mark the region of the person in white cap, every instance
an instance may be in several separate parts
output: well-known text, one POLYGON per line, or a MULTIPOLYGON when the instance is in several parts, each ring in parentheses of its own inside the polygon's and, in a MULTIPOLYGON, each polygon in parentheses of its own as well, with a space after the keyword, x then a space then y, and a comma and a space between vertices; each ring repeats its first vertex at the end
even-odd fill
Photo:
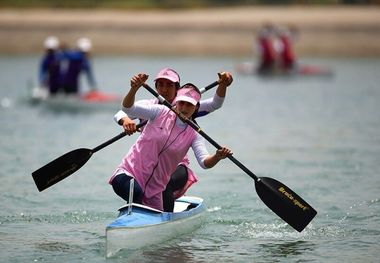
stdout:
MULTIPOLYGON (((180 77, 178 73, 174 69, 168 68, 164 68, 159 71, 154 80, 155 82, 155 87, 158 93, 171 103, 172 103, 180 86, 180 77)), ((115 114, 114 119, 117 123, 123 126, 128 133, 128 126, 134 124, 133 120, 126 115, 121 109, 115 114)), ((142 100, 137 103, 151 104, 155 104, 159 103, 158 99, 150 99, 146 100, 142 100)))
POLYGON ((90 39, 86 38, 81 38, 77 40, 77 45, 78 49, 85 53, 90 52, 90 51, 92 48, 92 43, 90 39))
POLYGON ((39 71, 39 81, 40 87, 48 89, 49 95, 55 95, 59 91, 61 87, 60 64, 61 58, 61 54, 59 48, 60 43, 58 38, 54 36, 49 36, 44 41, 43 45, 45 49, 45 53, 42 58, 40 62, 39 71))
MULTIPOLYGON (((179 163, 175 172, 171 175, 171 179, 168 184, 167 187, 163 193, 164 205, 164 211, 172 211, 174 207, 174 203, 175 199, 181 197, 188 189, 191 185, 198 181, 198 178, 189 166, 190 162, 187 156, 179 163)), ((168 68, 164 68, 159 71, 155 78, 155 86, 158 93, 165 98, 168 102, 173 103, 175 96, 176 98, 177 91, 180 86, 180 78, 178 73, 174 69, 168 68)), ((200 101, 200 105, 195 117, 202 117, 222 107, 226 94, 226 90, 233 80, 232 75, 228 72, 219 73, 219 84, 214 96, 211 98, 200 101)), ((114 117, 115 121, 121 125, 128 134, 131 134, 135 129, 136 125, 133 120, 137 116, 127 116, 125 112, 119 111, 114 117)), ((142 100, 135 103, 149 104, 159 104, 158 99, 151 99, 147 100, 142 100)))
POLYGON ((65 55, 68 60, 68 65, 65 71, 64 76, 64 90, 66 94, 76 94, 80 92, 80 74, 85 73, 91 90, 96 90, 97 88, 96 82, 93 73, 90 57, 90 53, 92 46, 92 42, 87 38, 80 38, 77 42, 77 50, 68 51, 65 55))
POLYGON ((46 50, 57 50, 59 47, 59 39, 55 36, 50 36, 46 38, 44 42, 44 46, 46 50))
MULTIPOLYGON (((200 166, 205 169, 213 167, 221 160, 233 153, 227 148, 223 147, 210 155, 207 150, 203 138, 193 129, 188 124, 184 122, 172 111, 163 105, 156 104, 148 105, 139 103, 135 103, 135 96, 137 92, 142 85, 149 77, 145 74, 139 74, 132 77, 130 90, 123 100, 123 110, 129 115, 148 120, 143 132, 124 158, 113 174, 109 181, 117 195, 128 202, 130 179, 135 178, 133 202, 143 204, 159 210, 164 210, 163 197, 162 193, 166 188, 171 178, 171 174, 176 170, 178 165, 186 155, 189 149, 192 148, 200 166)), ((180 89, 174 102, 178 111, 190 119, 198 108, 201 95, 198 89, 191 83, 185 85, 180 89)))

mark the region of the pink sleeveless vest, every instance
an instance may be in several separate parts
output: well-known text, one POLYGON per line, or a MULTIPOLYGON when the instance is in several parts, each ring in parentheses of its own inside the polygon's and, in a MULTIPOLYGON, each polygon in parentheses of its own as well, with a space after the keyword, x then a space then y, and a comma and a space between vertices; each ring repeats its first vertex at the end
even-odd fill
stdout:
POLYGON ((161 210, 163 209, 162 196, 162 191, 164 191, 172 173, 174 172, 178 164, 183 160, 197 135, 195 131, 187 125, 180 127, 176 125, 176 115, 165 107, 153 121, 149 121, 134 145, 133 145, 116 170, 113 177, 117 174, 123 171, 133 176, 142 188, 144 193, 143 204, 161 210))
MULTIPOLYGON (((198 181, 198 178, 193 170, 189 167, 190 165, 190 161, 187 155, 186 155, 182 161, 178 164, 185 166, 187 169, 188 176, 188 180, 184 187, 174 192, 174 196, 176 199, 184 195, 186 192, 191 186, 192 185, 198 181)), ((148 105, 153 104, 157 104, 159 103, 158 99, 150 99, 148 100, 144 100, 144 104, 145 103, 148 105)), ((143 127, 139 129, 141 130, 145 127, 143 127)))

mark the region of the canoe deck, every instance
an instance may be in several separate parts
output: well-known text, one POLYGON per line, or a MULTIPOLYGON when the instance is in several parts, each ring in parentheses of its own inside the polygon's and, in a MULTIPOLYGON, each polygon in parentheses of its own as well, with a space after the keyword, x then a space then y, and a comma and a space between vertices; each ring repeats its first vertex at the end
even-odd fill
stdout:
POLYGON ((106 227, 107 251, 107 257, 111 257, 118 253, 121 249, 130 250, 140 249, 145 246, 159 244, 159 243, 176 237, 183 234, 191 232, 196 227, 201 225, 202 221, 200 217, 205 210, 202 199, 197 197, 191 197, 185 196, 176 200, 174 212, 163 212, 143 205, 133 204, 131 214, 128 213, 128 205, 119 209, 119 216, 106 227))

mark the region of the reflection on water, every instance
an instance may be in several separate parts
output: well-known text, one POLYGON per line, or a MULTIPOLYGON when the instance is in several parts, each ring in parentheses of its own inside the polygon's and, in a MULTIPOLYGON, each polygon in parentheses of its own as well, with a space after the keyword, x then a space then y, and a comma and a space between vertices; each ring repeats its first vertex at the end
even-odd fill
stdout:
POLYGON ((300 255, 305 254, 311 252, 315 249, 316 245, 312 242, 308 241, 304 241, 300 240, 301 241, 294 241, 270 242, 262 244, 259 244, 260 249, 262 249, 264 254, 271 255, 272 257, 279 258, 285 258, 291 256, 300 255))
POLYGON ((71 253, 76 252, 76 253, 80 252, 80 248, 79 247, 75 247, 69 244, 61 242, 54 241, 50 242, 36 243, 36 248, 40 250, 51 252, 58 252, 71 253))
POLYGON ((115 260, 115 262, 125 262, 126 259, 129 262, 171 262, 175 263, 180 262, 192 262, 196 260, 193 256, 190 250, 185 249, 180 246, 170 246, 162 244, 154 247, 145 248, 144 250, 135 251, 131 251, 125 250, 120 252, 117 257, 120 258, 115 260))
POLYGON ((89 212, 84 210, 82 211, 70 211, 63 214, 27 214, 21 213, 17 215, 0 216, 0 224, 19 223, 26 223, 31 224, 35 223, 58 224, 80 224, 94 222, 98 221, 112 218, 112 213, 103 213, 89 212))

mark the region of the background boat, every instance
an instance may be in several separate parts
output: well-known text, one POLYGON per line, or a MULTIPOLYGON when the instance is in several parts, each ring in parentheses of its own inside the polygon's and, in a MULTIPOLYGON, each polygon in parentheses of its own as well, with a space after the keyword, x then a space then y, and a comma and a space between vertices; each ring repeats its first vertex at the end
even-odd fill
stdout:
POLYGON ((296 69, 290 72, 284 72, 276 71, 272 73, 267 73, 263 74, 256 71, 256 65, 252 62, 243 62, 234 65, 234 71, 240 75, 250 75, 254 76, 273 77, 330 77, 334 75, 334 73, 332 69, 328 67, 322 66, 311 65, 303 64, 299 64, 296 69))
POLYGON ((34 87, 29 91, 29 95, 28 100, 33 105, 37 105, 42 106, 54 111, 80 111, 103 110, 110 110, 117 111, 121 106, 122 96, 113 93, 109 93, 97 90, 86 91, 86 92, 76 95, 58 94, 54 96, 50 96, 48 92, 45 88, 38 87, 34 87))

